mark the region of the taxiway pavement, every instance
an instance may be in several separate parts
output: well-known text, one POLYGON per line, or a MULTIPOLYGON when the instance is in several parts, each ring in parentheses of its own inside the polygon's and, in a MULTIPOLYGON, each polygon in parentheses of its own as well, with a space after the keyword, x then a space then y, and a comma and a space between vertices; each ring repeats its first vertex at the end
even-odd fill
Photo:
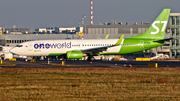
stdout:
POLYGON ((24 68, 28 67, 37 68, 35 67, 39 68, 43 68, 56 67, 86 67, 116 67, 118 68, 119 66, 120 68, 131 67, 128 65, 131 65, 133 67, 138 67, 136 68, 144 67, 148 67, 148 63, 158 63, 158 67, 180 67, 180 61, 92 61, 94 62, 86 61, 75 61, 69 60, 65 61, 65 65, 62 65, 62 61, 58 60, 54 60, 50 61, 50 64, 47 63, 49 62, 45 60, 41 61, 36 61, 36 63, 32 63, 28 61, 28 62, 17 60, 19 61, 8 61, 4 60, 3 62, 11 63, 15 63, 17 65, 15 66, 1 66, 2 68, 6 67, 9 68, 13 67, 11 68, 24 68))

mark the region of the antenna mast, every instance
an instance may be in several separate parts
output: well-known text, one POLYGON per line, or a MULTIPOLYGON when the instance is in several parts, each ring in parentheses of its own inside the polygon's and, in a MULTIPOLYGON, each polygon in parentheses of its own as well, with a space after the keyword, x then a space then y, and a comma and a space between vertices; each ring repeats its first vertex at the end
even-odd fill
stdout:
POLYGON ((93 0, 91 0, 91 25, 93 25, 93 0))

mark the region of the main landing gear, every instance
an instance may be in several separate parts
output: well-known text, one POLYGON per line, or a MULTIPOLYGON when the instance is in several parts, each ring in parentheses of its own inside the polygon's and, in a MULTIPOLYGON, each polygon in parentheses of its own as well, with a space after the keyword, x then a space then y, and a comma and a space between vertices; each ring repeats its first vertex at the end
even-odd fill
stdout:
POLYGON ((94 61, 96 59, 92 56, 88 56, 88 61, 94 61))

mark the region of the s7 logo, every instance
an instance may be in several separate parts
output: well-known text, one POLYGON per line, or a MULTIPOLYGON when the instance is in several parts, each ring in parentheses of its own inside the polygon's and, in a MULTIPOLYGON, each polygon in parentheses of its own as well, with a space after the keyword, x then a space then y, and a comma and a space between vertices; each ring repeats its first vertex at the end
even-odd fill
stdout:
POLYGON ((154 24, 159 23, 163 23, 163 28, 162 26, 161 32, 163 32, 164 31, 167 24, 167 21, 160 21, 162 22, 158 21, 154 21, 154 23, 152 25, 153 28, 156 29, 156 32, 151 32, 151 34, 155 34, 159 33, 159 27, 158 27, 154 24))

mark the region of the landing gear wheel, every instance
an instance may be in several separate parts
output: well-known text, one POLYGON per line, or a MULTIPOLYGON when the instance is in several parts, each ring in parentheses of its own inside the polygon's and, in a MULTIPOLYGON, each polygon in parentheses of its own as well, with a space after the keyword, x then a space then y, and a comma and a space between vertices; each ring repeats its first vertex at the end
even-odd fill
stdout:
POLYGON ((88 61, 94 61, 96 59, 92 56, 89 56, 88 59, 88 61))

